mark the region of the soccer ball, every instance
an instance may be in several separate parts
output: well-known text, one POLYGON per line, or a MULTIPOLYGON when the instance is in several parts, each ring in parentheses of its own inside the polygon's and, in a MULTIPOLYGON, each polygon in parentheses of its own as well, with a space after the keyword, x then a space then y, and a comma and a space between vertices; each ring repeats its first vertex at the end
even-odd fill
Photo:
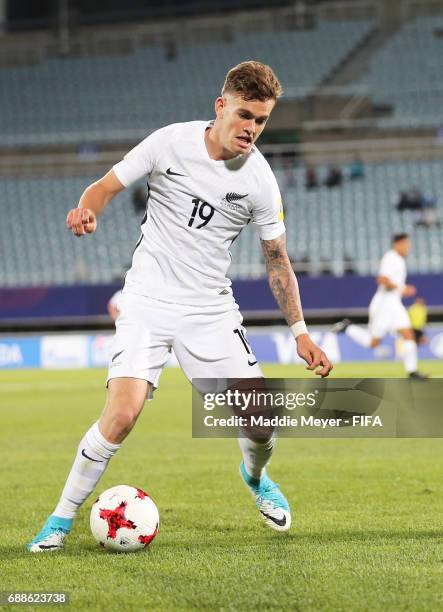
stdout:
POLYGON ((93 536, 101 546, 115 551, 126 552, 136 551, 147 547, 157 534, 159 526, 159 514, 156 505, 147 493, 140 489, 125 485, 118 485, 103 492, 97 499, 92 507, 90 517, 90 525, 93 536))

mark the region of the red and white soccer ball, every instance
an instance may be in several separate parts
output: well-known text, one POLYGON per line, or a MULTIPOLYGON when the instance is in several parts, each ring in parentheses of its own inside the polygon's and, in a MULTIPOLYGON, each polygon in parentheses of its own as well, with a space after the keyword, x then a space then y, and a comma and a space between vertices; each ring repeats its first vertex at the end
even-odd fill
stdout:
POLYGON ((156 505, 146 492, 135 487, 124 485, 118 485, 103 492, 92 506, 90 517, 90 525, 92 533, 98 543, 108 549, 121 552, 133 552, 147 547, 157 534, 159 526, 159 514, 156 505))

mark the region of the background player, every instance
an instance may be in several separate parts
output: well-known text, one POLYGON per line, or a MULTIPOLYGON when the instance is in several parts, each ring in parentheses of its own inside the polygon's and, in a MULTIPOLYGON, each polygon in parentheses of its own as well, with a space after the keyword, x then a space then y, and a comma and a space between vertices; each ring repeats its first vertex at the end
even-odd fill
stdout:
POLYGON ((122 296, 122 290, 118 290, 112 295, 107 304, 107 309, 109 314, 113 321, 116 321, 120 313, 120 304, 122 296))
POLYGON ((417 348, 408 313, 402 302, 402 297, 410 297, 416 295, 416 287, 406 284, 407 273, 405 260, 410 250, 410 239, 408 234, 402 233, 393 236, 391 249, 385 253, 381 260, 377 280, 378 288, 369 306, 369 320, 368 329, 352 324, 349 319, 345 319, 334 326, 332 330, 338 333, 343 332, 360 345, 367 348, 377 348, 387 333, 398 333, 403 340, 401 353, 404 366, 407 373, 411 378, 422 379, 427 377, 417 372, 417 348))
POLYGON ((415 299, 413 304, 409 307, 408 312, 412 329, 414 333, 416 344, 419 345, 425 344, 429 341, 426 335, 426 328, 428 313, 425 298, 418 296, 415 299))
MULTIPOLYGON (((77 207, 68 213, 67 226, 77 236, 93 233, 97 226, 97 217, 115 195, 142 177, 148 175, 149 195, 142 230, 124 286, 112 355, 109 365, 107 402, 99 421, 90 428, 80 443, 75 460, 58 504, 41 531, 27 547, 33 552, 61 549, 78 509, 95 487, 109 462, 133 427, 148 395, 158 386, 160 375, 172 348, 188 379, 202 378, 261 379, 262 373, 244 335, 242 321, 226 273, 230 263, 229 246, 251 219, 256 224, 262 243, 270 286, 296 340, 298 353, 318 375, 327 376, 332 367, 324 353, 311 340, 304 323, 298 287, 286 250, 281 198, 275 178, 267 162, 254 145, 265 125, 281 91, 280 83, 270 68, 257 62, 243 62, 228 72, 221 94, 215 101, 216 120, 212 122, 200 121, 169 125, 151 134, 101 179, 85 190, 77 207)), ((279 488, 264 471, 274 447, 274 438, 258 441, 242 436, 239 441, 244 458, 240 468, 242 478, 255 497, 257 506, 266 523, 275 530, 286 531, 291 523, 290 507, 279 488)))

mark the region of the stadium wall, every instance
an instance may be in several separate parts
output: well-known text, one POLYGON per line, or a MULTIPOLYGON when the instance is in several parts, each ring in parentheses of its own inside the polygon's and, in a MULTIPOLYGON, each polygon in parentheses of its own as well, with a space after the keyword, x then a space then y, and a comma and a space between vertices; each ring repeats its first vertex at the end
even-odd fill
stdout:
MULTIPOLYGON (((22 369, 31 368, 54 369, 70 369, 100 367, 106 367, 112 347, 113 333, 104 334, 61 334, 26 336, 12 336, 0 337, 0 369, 22 369)), ((310 330, 312 338, 325 350, 333 363, 360 361, 374 361, 380 359, 393 359, 401 346, 396 346, 394 337, 387 337, 376 351, 363 348, 356 344, 345 335, 338 335, 313 326, 310 330)), ((263 363, 297 364, 302 363, 296 352, 296 345, 292 336, 286 328, 268 328, 264 329, 251 329, 248 335, 248 340, 257 359, 263 363)), ((436 326, 428 330, 429 343, 419 348, 419 359, 435 360, 443 358, 443 326, 436 326)), ((178 366, 177 362, 173 354, 168 366, 178 366)))
MULTIPOLYGON (((83 285, 81 286, 14 288, 0 289, 0 325, 4 327, 13 322, 58 320, 69 321, 81 320, 86 323, 96 321, 103 317, 107 317, 106 305, 111 295, 121 287, 117 285, 83 285)), ((328 276, 317 277, 299 276, 299 283, 306 317, 360 315, 365 313, 375 289, 374 276, 349 276, 340 277, 328 276)), ((277 316, 279 311, 265 279, 239 280, 233 282, 234 294, 243 314, 250 319, 277 316)), ((416 285, 419 295, 425 298, 431 313, 443 313, 443 274, 410 275, 408 282, 416 285)))

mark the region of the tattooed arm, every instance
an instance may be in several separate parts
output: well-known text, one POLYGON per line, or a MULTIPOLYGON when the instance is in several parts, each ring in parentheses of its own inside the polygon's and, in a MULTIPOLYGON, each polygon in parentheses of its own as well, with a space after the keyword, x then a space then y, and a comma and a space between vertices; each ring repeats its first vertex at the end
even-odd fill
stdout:
MULTIPOLYGON (((270 288, 289 326, 299 321, 303 321, 303 315, 298 284, 287 253, 285 233, 274 240, 261 240, 267 271, 270 288)), ((316 370, 316 374, 324 377, 328 375, 332 367, 326 355, 311 339, 308 333, 301 333, 296 339, 298 355, 305 360, 308 365, 307 369, 316 370)))
POLYGON ((285 233, 273 240, 261 240, 267 270, 268 278, 271 290, 289 326, 298 321, 303 320, 303 316, 298 284, 289 259, 286 249, 285 233))

